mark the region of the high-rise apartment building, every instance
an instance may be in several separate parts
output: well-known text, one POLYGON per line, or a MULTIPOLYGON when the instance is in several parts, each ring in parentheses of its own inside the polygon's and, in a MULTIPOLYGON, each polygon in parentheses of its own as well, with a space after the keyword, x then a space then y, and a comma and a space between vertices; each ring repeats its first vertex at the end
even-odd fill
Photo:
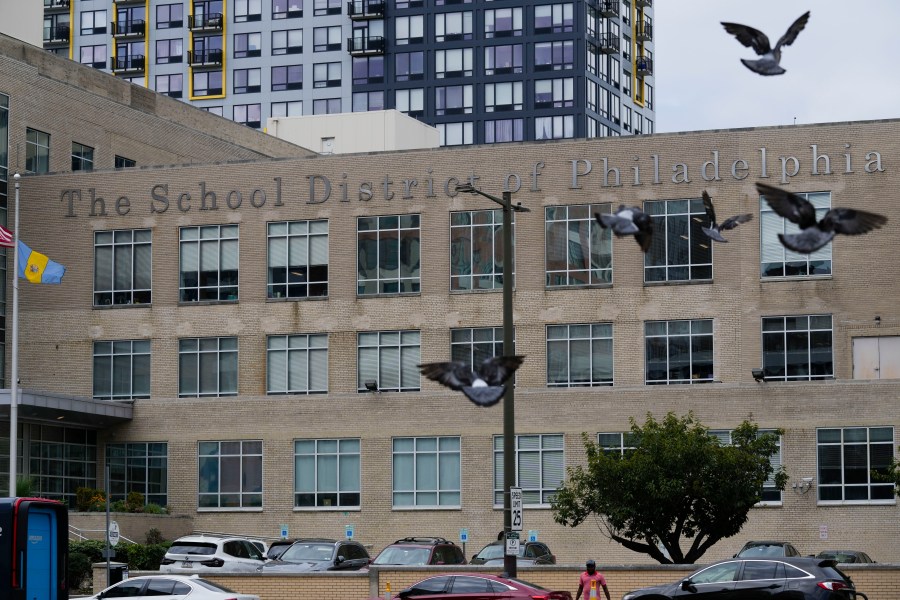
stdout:
POLYGON ((438 128, 443 146, 654 133, 652 0, 491 0, 209 0, 44 0, 44 48, 254 128, 264 128, 267 118, 395 108, 438 128))

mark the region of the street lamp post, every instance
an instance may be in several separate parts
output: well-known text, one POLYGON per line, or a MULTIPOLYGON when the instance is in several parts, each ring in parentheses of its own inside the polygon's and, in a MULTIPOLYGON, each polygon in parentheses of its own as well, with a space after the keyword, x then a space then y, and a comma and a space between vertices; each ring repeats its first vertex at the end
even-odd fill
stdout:
MULTIPOLYGON (((468 193, 480 195, 489 199, 502 207, 503 215, 503 265, 502 269, 503 289, 503 352, 505 356, 515 356, 513 328, 513 277, 512 212, 531 212, 525 206, 512 204, 510 191, 503 191, 501 199, 476 189, 472 184, 461 184, 456 187, 457 193, 468 193)), ((507 555, 505 551, 505 539, 512 528, 511 497, 510 489, 515 486, 515 436, 514 413, 514 382, 509 382, 506 387, 503 404, 503 457, 504 481, 503 488, 504 574, 508 577, 517 577, 517 557, 507 555)))

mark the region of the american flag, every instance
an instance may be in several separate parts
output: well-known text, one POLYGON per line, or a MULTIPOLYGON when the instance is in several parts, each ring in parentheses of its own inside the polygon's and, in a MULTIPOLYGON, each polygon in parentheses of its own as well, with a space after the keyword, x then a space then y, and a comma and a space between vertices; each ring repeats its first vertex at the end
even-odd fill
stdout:
POLYGON ((14 247, 14 236, 12 232, 6 228, 0 225, 0 247, 8 247, 10 248, 14 247))

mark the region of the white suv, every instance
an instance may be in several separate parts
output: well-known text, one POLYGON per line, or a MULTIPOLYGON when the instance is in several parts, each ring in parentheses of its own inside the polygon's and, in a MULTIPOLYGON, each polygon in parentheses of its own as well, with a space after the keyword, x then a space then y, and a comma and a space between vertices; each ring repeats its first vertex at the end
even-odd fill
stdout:
POLYGON ((196 535, 180 537, 169 548, 160 564, 160 572, 184 574, 206 571, 212 571, 224 573, 253 572, 265 561, 264 555, 251 540, 239 537, 196 535))

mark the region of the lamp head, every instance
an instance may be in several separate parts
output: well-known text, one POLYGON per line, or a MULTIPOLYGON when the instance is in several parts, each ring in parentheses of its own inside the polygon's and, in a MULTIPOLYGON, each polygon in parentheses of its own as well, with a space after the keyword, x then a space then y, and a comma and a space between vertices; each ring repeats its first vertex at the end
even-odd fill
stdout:
POLYGON ((765 381, 765 374, 763 369, 751 369, 751 373, 755 381, 761 382, 765 381))
POLYGON ((375 380, 368 380, 363 383, 367 391, 374 392, 379 392, 378 386, 378 382, 375 380))

